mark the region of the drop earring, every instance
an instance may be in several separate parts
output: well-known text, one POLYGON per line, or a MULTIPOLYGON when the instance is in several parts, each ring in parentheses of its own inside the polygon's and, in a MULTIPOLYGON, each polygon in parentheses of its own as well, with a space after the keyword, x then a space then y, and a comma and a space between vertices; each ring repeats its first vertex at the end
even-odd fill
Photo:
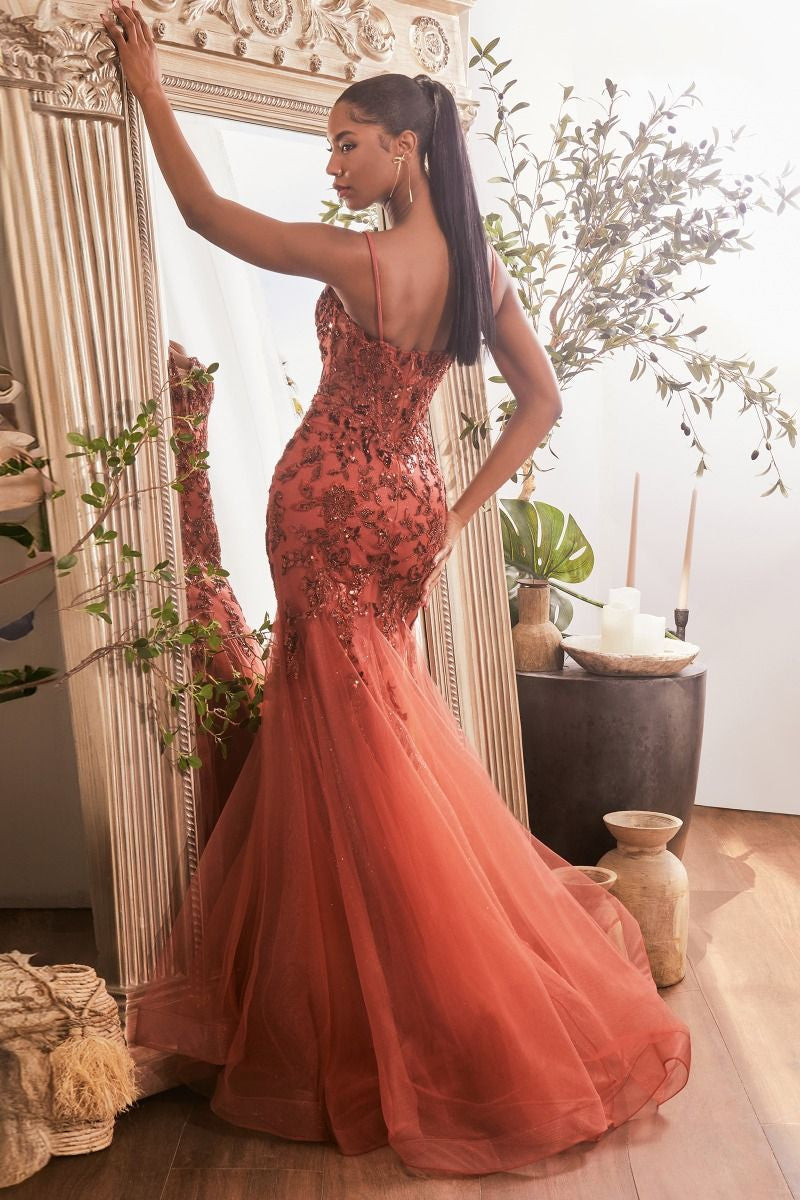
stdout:
POLYGON ((396 177, 393 186, 392 190, 389 194, 388 199, 390 199, 397 185, 401 164, 406 161, 408 168, 409 198, 409 203, 413 204, 413 199, 410 180, 410 165, 407 161, 406 155, 405 154, 401 156, 394 156, 393 161, 397 163, 396 177))

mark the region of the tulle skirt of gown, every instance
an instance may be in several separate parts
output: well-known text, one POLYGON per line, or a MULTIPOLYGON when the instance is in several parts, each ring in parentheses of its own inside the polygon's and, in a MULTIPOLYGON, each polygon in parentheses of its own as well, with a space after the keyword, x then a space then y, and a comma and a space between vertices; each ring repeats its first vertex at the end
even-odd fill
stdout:
POLYGON ((130 1041, 185 1055, 186 1065, 213 1064, 212 1110, 232 1123, 291 1139, 334 1141, 344 1154, 358 1154, 388 1143, 411 1167, 454 1175, 486 1173, 528 1164, 622 1124, 652 1099, 661 1104, 685 1086, 690 1066, 690 1033, 657 993, 637 923, 619 901, 580 872, 553 873, 567 863, 527 831, 507 808, 431 679, 412 630, 388 638, 373 619, 356 620, 353 643, 361 669, 344 649, 332 615, 322 611, 304 622, 302 672, 288 671, 279 620, 267 672, 260 733, 207 844, 155 976, 171 971, 171 982, 154 978, 133 1018, 130 1041))

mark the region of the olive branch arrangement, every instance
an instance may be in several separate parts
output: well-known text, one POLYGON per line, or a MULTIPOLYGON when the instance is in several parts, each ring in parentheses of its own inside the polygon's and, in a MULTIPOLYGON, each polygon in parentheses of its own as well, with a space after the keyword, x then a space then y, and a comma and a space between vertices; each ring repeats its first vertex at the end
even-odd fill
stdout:
MULTIPOLYGON (((761 495, 789 494, 775 455, 774 442, 784 437, 793 449, 798 427, 770 380, 777 366, 759 375, 749 355, 731 359, 701 351, 696 344, 706 325, 684 330, 682 308, 709 286, 680 287, 679 280, 689 264, 714 265, 718 254, 754 249, 742 232, 742 217, 754 206, 775 212, 754 187, 754 176, 723 176, 719 130, 695 145, 685 139, 674 140, 676 112, 699 102, 693 83, 671 104, 650 95, 653 111, 633 135, 622 129, 614 106, 625 91, 606 78, 604 90, 608 98, 603 115, 584 128, 565 110, 575 88, 565 85, 547 156, 538 157, 523 134, 515 132, 512 116, 531 106, 528 101, 509 102, 508 95, 518 80, 504 77, 513 60, 496 61, 497 36, 483 47, 473 36, 470 67, 478 67, 495 102, 497 118, 493 131, 477 133, 494 144, 504 172, 487 180, 507 189, 498 199, 511 216, 492 211, 483 216, 486 232, 515 282, 521 304, 549 354, 561 389, 620 350, 634 353, 630 381, 650 377, 659 396, 669 405, 677 398, 681 430, 698 454, 697 477, 710 469, 696 419, 705 412, 709 419, 726 389, 741 394, 741 409, 756 421, 758 437, 749 457, 756 461, 764 451, 769 461, 760 475, 775 472, 774 483, 761 495)), ((475 447, 489 435, 493 411, 499 408, 498 425, 504 425, 516 408, 516 399, 508 393, 479 420, 462 411, 461 438, 469 437, 475 447)), ((340 202, 324 200, 321 218, 326 223, 377 225, 372 210, 350 213, 340 202)), ((778 198, 776 216, 795 203, 800 187, 787 191, 783 181, 794 169, 788 162, 773 185, 762 173, 757 180, 778 198)), ((532 456, 522 467, 524 498, 533 490, 533 471, 554 469, 539 467, 532 456)), ((558 420, 539 447, 558 457, 551 444, 558 420)), ((732 131, 730 152, 744 130, 732 131)), ((490 375, 489 383, 505 384, 502 375, 490 375)))
MULTIPOLYGON (((67 671, 59 673, 53 668, 29 666, 0 670, 0 702, 31 696, 41 685, 61 682, 109 655, 120 655, 125 663, 145 674, 153 672, 163 684, 171 711, 177 709, 185 693, 201 726, 217 744, 223 758, 227 756, 227 737, 234 725, 258 728, 263 687, 234 672, 232 679, 218 680, 203 666, 184 681, 177 678, 172 665, 185 646, 199 647, 205 664, 227 641, 217 620, 180 622, 174 598, 166 589, 175 585, 175 576, 167 559, 145 570, 138 562, 142 552, 124 542, 118 550, 118 531, 106 526, 114 511, 131 497, 168 486, 178 492, 185 491, 185 481, 196 471, 208 470, 208 450, 189 452, 187 470, 168 483, 122 491, 123 484, 135 473, 136 458, 150 439, 159 438, 168 419, 174 423, 168 444, 175 455, 194 438, 192 432, 204 418, 203 414, 158 416, 158 399, 146 400, 132 425, 109 437, 70 432, 66 439, 77 448, 65 457, 84 459, 93 482, 80 499, 93 510, 91 525, 75 544, 55 561, 58 578, 69 575, 83 553, 105 547, 106 559, 90 587, 78 594, 60 611, 81 609, 111 626, 114 620, 108 604, 113 596, 130 598, 132 608, 148 603, 150 623, 135 620, 67 671)), ((37 538, 26 525, 0 525, 0 536, 11 537, 27 548, 29 556, 51 548, 44 501, 40 507, 40 530, 37 538)), ((0 476, 36 468, 53 481, 48 458, 23 454, 0 464, 0 476)), ((190 390, 212 380, 218 363, 190 368, 177 382, 190 390)), ((172 719, 162 720, 151 699, 151 711, 155 711, 161 754, 173 743, 179 729, 172 719)), ((185 579, 227 577, 230 573, 215 562, 187 566, 185 579)), ((266 615, 263 624, 251 631, 266 658, 272 624, 266 615)), ((181 772, 203 765, 195 751, 177 756, 176 765, 181 772)), ((64 488, 52 487, 46 499, 53 501, 64 495, 64 488)), ((16 577, 50 563, 48 558, 18 572, 16 577)))
MULTIPOLYGON (((681 288, 679 281, 689 264, 714 265, 715 255, 753 249, 742 230, 742 218, 753 205, 773 212, 751 174, 732 178, 722 174, 719 131, 695 145, 685 139, 674 139, 676 112, 699 101, 692 84, 673 102, 651 100, 653 111, 633 135, 620 128, 615 106, 622 91, 609 79, 604 80, 608 101, 603 114, 582 128, 564 108, 575 101, 572 86, 565 87, 546 157, 537 157, 524 134, 516 133, 511 118, 530 106, 527 101, 510 102, 509 94, 518 81, 504 76, 513 60, 496 61, 497 37, 483 47, 474 37, 470 67, 477 66, 496 105, 497 121, 492 132, 477 135, 492 141, 505 171, 487 182, 501 184, 508 193, 498 198, 511 217, 492 212, 483 216, 487 233, 516 283, 520 302, 547 349, 561 388, 621 350, 634 354, 630 381, 650 377, 667 406, 676 398, 681 417, 680 428, 698 454, 697 477, 709 469, 696 420, 705 411, 709 419, 726 389, 741 393, 741 413, 755 419, 758 437, 749 457, 755 461, 764 451, 769 461, 760 475, 775 472, 774 483, 761 495, 788 494, 773 447, 783 437, 794 448, 798 429, 771 381, 776 366, 759 375, 749 356, 727 359, 698 349, 696 343, 707 326, 683 330, 683 307, 709 286, 681 288), (612 134, 628 145, 612 145, 612 134)), ((788 162, 774 184, 761 174, 758 181, 778 198, 777 216, 796 201, 800 185, 788 192, 782 180, 794 169, 788 162)), ((467 425, 461 436, 487 437, 491 417, 479 422, 462 413, 467 425)), ((502 426, 517 406, 512 395, 499 403, 502 426)), ((525 478, 539 468, 532 457, 524 467, 525 478)), ((557 457, 550 444, 556 423, 541 445, 557 457)), ((731 133, 731 151, 745 126, 731 133)), ((502 376, 490 376, 490 382, 504 383, 502 376)))

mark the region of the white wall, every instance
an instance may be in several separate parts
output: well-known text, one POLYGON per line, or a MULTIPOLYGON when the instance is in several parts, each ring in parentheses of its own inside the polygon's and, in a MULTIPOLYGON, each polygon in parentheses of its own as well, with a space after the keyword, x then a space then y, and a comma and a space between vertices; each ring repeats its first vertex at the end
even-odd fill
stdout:
MULTIPOLYGON (((43 685, 30 697, 5 703, 0 708, 0 807, 2 811, 2 835, 0 839, 0 908, 83 907, 90 903, 87 854, 67 685, 43 685)), ((63 672, 64 664, 56 597, 53 591, 37 608, 32 631, 20 640, 0 642, 0 658, 3 668, 27 663, 50 666, 63 672)), ((0 944, 0 952, 14 947, 0 944)))
MULTIPOLYGON (((798 637, 795 624, 800 596, 800 452, 773 438, 790 496, 759 497, 775 476, 756 478, 766 459, 749 460, 760 435, 752 418, 738 416, 741 394, 726 390, 712 419, 696 418, 710 471, 695 481, 697 455, 681 432, 677 400, 667 407, 648 380, 628 381, 634 357, 623 355, 565 389, 563 421, 553 444, 560 458, 540 457, 554 471, 539 476, 535 496, 573 513, 594 548, 597 565, 582 590, 604 601, 608 587, 625 583, 628 525, 634 473, 641 472, 638 569, 643 611, 662 613, 673 623, 691 489, 696 483, 698 494, 687 638, 702 646, 700 660, 708 667, 705 735, 697 800, 705 805, 800 814, 794 755, 798 724, 798 637)), ((500 34, 496 57, 514 61, 503 77, 520 79, 508 98, 532 103, 514 118, 538 155, 547 151, 564 84, 595 103, 570 103, 568 112, 584 126, 601 113, 605 77, 631 93, 617 104, 621 128, 633 133, 652 110, 648 90, 659 100, 680 94, 692 82, 704 105, 678 110, 676 139, 712 137, 712 124, 726 143, 733 128, 747 127, 724 170, 776 178, 788 160, 799 163, 796 123, 800 91, 795 65, 798 23, 794 8, 780 5, 650 2, 645 21, 641 4, 620 0, 611 7, 573 0, 551 8, 507 0, 498 11, 483 0, 471 14, 472 33, 483 44, 500 34)), ((796 412, 800 369, 796 288, 800 265, 800 212, 787 207, 780 217, 755 209, 745 220, 753 251, 722 256, 685 282, 710 286, 687 312, 688 328, 708 324, 696 347, 723 357, 754 358, 759 373, 777 365, 772 381, 783 397, 783 408, 796 412)), ((500 188, 483 181, 502 172, 493 144, 475 134, 493 128, 496 117, 477 68, 471 71, 470 86, 483 101, 469 140, 482 211, 502 211, 494 199, 500 188)), ((571 632, 599 632, 599 610, 577 603, 571 632)), ((800 185, 800 168, 786 180, 788 187, 800 185)), ((501 488, 501 495, 516 495, 514 484, 501 488)))
MULTIPOLYGON (((81 907, 89 904, 88 866, 67 684, 40 686, 32 696, 0 705, 0 908, 81 907)), ((63 672, 64 665, 53 570, 49 572, 52 589, 37 607, 32 631, 20 640, 0 640, 0 668, 30 664, 47 665, 63 672)), ((23 373, 19 323, 9 288, 0 295, 0 361, 10 367, 13 378, 21 380, 23 373)), ((21 431, 35 433, 30 403, 24 389, 15 402, 15 419, 21 431)), ((6 539, 0 549, 0 575, 7 575, 20 566, 6 539)), ((0 277, 6 280, 6 252, 0 227, 0 277)), ((16 519, 20 512, 5 512, 1 520, 16 519)), ((0 952, 14 948, 0 943, 0 952)))

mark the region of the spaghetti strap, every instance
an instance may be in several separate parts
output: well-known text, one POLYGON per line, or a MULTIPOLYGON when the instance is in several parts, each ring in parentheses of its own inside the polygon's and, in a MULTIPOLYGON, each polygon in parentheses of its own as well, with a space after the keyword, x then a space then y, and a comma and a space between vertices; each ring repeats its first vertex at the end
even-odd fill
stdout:
POLYGON ((377 305, 378 339, 384 341, 380 282, 377 258, 370 232, 365 230, 363 235, 366 237, 371 256, 374 276, 377 305))
POLYGON ((491 268, 490 287, 493 292, 496 272, 496 261, 497 257, 496 252, 492 246, 491 249, 491 268))

